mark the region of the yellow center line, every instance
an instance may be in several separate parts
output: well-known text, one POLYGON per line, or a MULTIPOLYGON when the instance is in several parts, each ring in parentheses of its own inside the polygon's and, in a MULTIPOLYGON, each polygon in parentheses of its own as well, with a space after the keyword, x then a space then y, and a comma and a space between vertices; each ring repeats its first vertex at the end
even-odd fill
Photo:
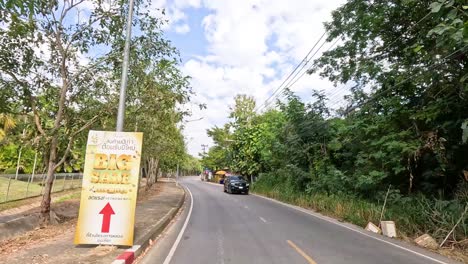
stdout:
POLYGON ((303 257, 307 260, 309 264, 317 264, 314 260, 290 240, 287 240, 287 243, 294 249, 303 257))

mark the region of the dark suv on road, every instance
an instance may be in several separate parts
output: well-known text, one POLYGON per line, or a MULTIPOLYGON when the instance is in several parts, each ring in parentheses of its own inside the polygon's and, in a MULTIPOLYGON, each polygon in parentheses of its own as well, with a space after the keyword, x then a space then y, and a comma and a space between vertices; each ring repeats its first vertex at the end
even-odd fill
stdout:
POLYGON ((249 192, 249 183, 241 176, 227 176, 225 180, 224 181, 224 192, 233 193, 243 193, 248 194, 249 192))

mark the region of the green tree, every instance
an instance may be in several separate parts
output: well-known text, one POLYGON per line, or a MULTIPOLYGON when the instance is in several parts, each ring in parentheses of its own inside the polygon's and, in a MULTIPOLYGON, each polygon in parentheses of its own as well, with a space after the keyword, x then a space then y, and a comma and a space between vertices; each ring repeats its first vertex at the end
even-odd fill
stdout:
POLYGON ((212 138, 215 145, 209 149, 207 155, 203 155, 201 163, 206 167, 210 168, 214 170, 228 168, 232 167, 232 152, 231 147, 234 141, 233 136, 230 130, 231 130, 230 124, 226 124, 222 127, 218 127, 216 126, 211 129, 208 129, 207 132, 208 136, 212 138))
POLYGON ((462 131, 460 127, 467 118, 468 110, 466 72, 467 65, 466 52, 468 37, 464 1, 439 1, 430 3, 422 1, 408 1, 372 2, 360 0, 352 0, 333 12, 333 21, 326 24, 329 34, 329 39, 342 38, 342 45, 329 51, 315 63, 322 75, 336 82, 346 83, 351 81, 356 84, 349 102, 350 108, 345 112, 351 125, 347 133, 354 135, 356 145, 345 147, 349 150, 353 148, 352 168, 360 168, 353 172, 361 188, 372 189, 384 182, 396 183, 401 189, 409 192, 420 190, 430 194, 439 191, 449 196, 462 178, 462 171, 468 164, 459 158, 467 153, 467 145, 460 141, 462 131), (369 88, 373 91, 369 94, 361 92, 369 88))
MULTIPOLYGON (((25 9, 22 1, 1 11, 0 22, 9 26, 0 28, 0 84, 8 91, 0 93, 11 95, 7 101, 8 110, 29 114, 35 125, 33 140, 44 155, 43 159, 47 167, 47 178, 41 208, 42 223, 46 224, 49 220, 50 202, 50 193, 55 171, 81 167, 73 158, 81 159, 86 136, 84 132, 92 127, 96 129, 113 129, 119 79, 117 74, 120 70, 124 39, 122 35, 128 10, 127 5, 121 1, 104 2, 97 0, 84 7, 82 0, 61 2, 41 2, 30 9, 25 9)), ((182 89, 171 100, 175 102, 185 102, 187 95, 185 90, 186 84, 175 69, 174 63, 177 52, 162 36, 161 29, 162 21, 143 8, 145 2, 137 1, 135 8, 134 25, 136 33, 132 40, 132 55, 134 59, 130 73, 130 84, 143 79, 155 91, 156 84, 147 80, 155 80, 162 76, 168 76, 163 80, 168 80, 176 76, 179 83, 175 89, 182 89)), ((143 93, 133 100, 131 95, 135 92, 130 87, 129 92, 130 104, 129 111, 136 110, 138 100, 143 100, 143 93)), ((167 111, 173 113, 172 124, 180 119, 173 109, 163 104, 159 112, 167 111)), ((175 85, 174 83, 164 84, 162 80, 157 85, 175 85)), ((177 129, 172 128, 162 133, 170 133, 177 129)), ((135 87, 142 90, 143 84, 135 87)), ((184 151, 184 147, 179 147, 178 151, 184 151)), ((179 139, 177 146, 183 145, 179 139)), ((157 88, 162 91, 168 88, 157 88)), ((139 116, 145 120, 147 116, 139 116)), ((145 124, 139 126, 146 129, 145 124)))

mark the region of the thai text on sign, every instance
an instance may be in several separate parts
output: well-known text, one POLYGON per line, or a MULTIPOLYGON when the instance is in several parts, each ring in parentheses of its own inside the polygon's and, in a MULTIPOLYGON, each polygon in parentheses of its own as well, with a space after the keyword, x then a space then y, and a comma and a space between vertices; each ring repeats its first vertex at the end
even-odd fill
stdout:
POLYGON ((133 246, 134 224, 134 219, 138 187, 143 133, 99 131, 89 131, 86 153, 81 198, 78 222, 74 240, 75 244, 100 244, 133 246))

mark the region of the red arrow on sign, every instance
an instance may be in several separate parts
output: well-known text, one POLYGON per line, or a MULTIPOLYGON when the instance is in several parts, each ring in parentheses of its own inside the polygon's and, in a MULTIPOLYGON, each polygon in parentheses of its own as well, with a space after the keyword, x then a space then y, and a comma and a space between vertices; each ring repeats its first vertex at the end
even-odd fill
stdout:
POLYGON ((101 230, 102 233, 109 233, 111 217, 111 215, 115 214, 110 203, 107 203, 105 207, 98 213, 103 215, 103 218, 101 230))

